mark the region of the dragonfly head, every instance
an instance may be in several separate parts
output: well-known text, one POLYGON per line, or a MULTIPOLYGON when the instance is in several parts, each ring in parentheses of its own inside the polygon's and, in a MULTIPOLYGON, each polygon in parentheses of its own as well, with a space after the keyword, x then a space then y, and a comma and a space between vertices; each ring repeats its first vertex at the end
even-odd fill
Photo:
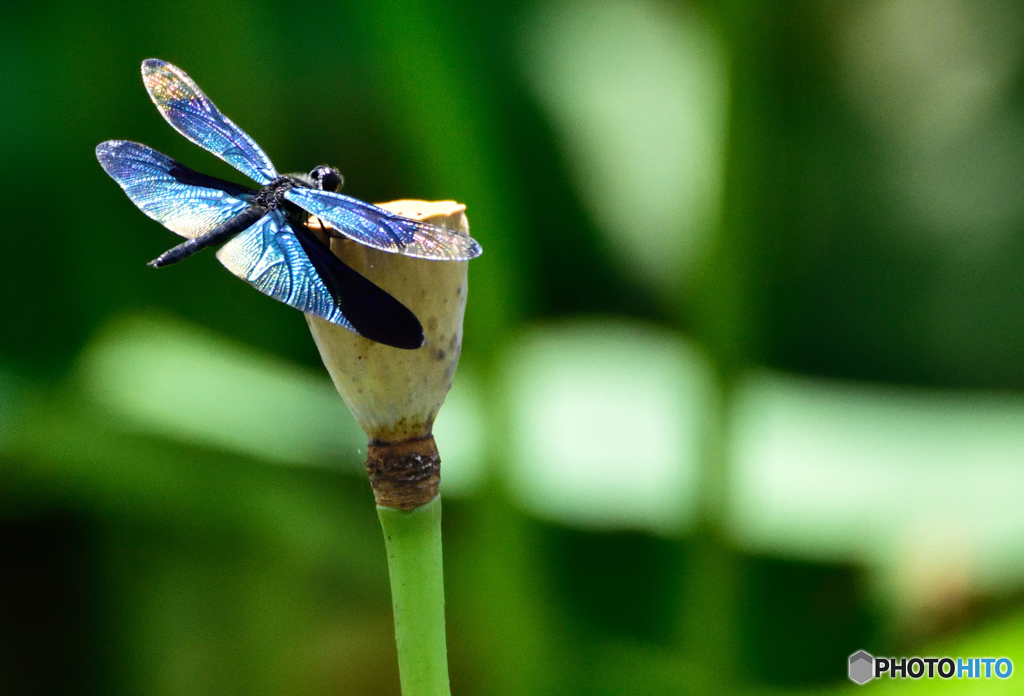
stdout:
POLYGON ((341 188, 344 181, 342 176, 337 169, 326 165, 321 165, 314 168, 309 175, 316 187, 322 190, 334 192, 338 192, 341 188))

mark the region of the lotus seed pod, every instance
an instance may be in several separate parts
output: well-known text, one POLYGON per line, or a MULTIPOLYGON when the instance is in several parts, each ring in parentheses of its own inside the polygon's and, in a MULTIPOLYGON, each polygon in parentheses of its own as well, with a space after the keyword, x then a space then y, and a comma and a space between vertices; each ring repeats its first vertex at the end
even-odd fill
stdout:
MULTIPOLYGON (((369 439, 367 467, 379 506, 412 509, 432 500, 439 493, 440 461, 432 435, 433 422, 451 386, 461 350, 464 311, 466 306, 468 261, 427 260, 380 251, 343 238, 330 237, 331 250, 349 266, 392 295, 414 313, 423 326, 425 342, 418 350, 404 350, 377 343, 313 315, 306 315, 314 340, 336 387, 369 439)), ((464 205, 453 202, 397 201, 380 205, 393 213, 469 234, 464 205)), ((310 227, 317 231, 317 221, 311 220, 310 227)))

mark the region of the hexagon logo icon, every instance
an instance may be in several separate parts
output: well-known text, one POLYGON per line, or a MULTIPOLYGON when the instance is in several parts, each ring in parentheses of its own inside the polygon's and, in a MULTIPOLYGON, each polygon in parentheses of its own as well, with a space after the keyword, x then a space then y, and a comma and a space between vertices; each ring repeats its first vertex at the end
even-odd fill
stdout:
POLYGON ((861 650, 849 656, 849 668, 848 675, 851 680, 860 685, 864 684, 873 678, 873 656, 862 650, 861 650))

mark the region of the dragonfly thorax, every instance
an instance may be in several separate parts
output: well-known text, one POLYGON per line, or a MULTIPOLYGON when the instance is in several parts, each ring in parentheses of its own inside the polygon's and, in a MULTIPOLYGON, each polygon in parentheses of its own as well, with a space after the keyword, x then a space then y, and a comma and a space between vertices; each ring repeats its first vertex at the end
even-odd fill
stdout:
POLYGON ((272 181, 261 190, 252 201, 253 205, 269 210, 276 209, 285 199, 285 193, 292 188, 301 187, 307 187, 307 184, 301 180, 291 175, 281 175, 272 181))
POLYGON ((252 201, 253 205, 269 210, 275 209, 285 201, 285 193, 292 188, 309 188, 337 192, 343 184, 343 178, 337 169, 326 165, 320 165, 313 169, 308 175, 298 174, 292 174, 280 175, 263 188, 252 201))

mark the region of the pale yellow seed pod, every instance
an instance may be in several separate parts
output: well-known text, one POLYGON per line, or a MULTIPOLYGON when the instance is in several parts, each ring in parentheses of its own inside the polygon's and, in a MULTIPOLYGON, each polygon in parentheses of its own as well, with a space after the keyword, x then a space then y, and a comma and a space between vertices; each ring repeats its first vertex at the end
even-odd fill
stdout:
MULTIPOLYGON (((460 355, 467 290, 468 261, 442 261, 421 259, 376 250, 343 238, 331 237, 331 250, 353 269, 395 297, 416 315, 424 329, 425 343, 417 350, 403 350, 371 341, 316 316, 306 315, 314 340, 336 387, 369 439, 367 466, 379 505, 410 510, 437 497, 440 461, 432 437, 432 424, 450 388, 460 355)), ((407 217, 469 234, 464 205, 451 201, 394 201, 380 206, 407 217)), ((310 220, 310 228, 318 231, 317 220, 310 220)))

